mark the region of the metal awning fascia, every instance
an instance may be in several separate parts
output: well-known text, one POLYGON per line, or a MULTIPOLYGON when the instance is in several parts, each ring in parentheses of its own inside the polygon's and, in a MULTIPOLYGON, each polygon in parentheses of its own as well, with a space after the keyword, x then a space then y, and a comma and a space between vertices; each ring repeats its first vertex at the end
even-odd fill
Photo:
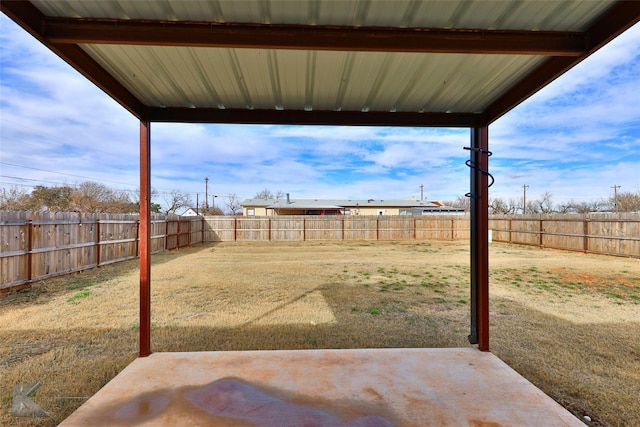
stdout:
POLYGON ((480 126, 486 122, 486 115, 479 113, 438 113, 386 112, 330 111, 322 110, 304 111, 296 110, 232 109, 163 107, 152 107, 147 109, 148 119, 153 122, 206 123, 280 125, 332 125, 367 126, 424 127, 445 127, 456 128, 463 127, 468 128, 480 126))
POLYGON ((425 28, 392 28, 376 27, 267 24, 158 21, 44 17, 42 35, 52 44, 112 44, 200 47, 276 49, 382 52, 543 55, 548 56, 580 56, 587 52, 590 41, 584 33, 555 31, 493 30, 425 28))

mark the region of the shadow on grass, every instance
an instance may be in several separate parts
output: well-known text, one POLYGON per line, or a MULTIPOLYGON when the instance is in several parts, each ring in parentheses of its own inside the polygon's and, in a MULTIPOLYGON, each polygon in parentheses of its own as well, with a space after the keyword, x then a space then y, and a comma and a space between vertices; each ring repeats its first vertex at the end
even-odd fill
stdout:
POLYGON ((581 419, 587 414, 593 421, 588 425, 640 425, 640 374, 640 322, 590 323, 575 323, 539 311, 512 300, 493 298, 493 307, 500 305, 500 314, 491 314, 491 346, 492 352, 562 405, 570 410, 581 419))
MULTIPOLYGON (((525 306, 513 300, 493 298, 493 307, 500 306, 500 313, 492 313, 491 347, 494 353, 522 375, 580 418, 587 414, 594 422, 589 425, 640 425, 640 349, 640 323, 632 322, 577 324, 525 306)), ((248 324, 233 328, 210 326, 152 326, 152 351, 157 352, 376 348, 421 348, 470 346, 465 341, 466 329, 450 335, 444 329, 458 327, 447 318, 435 315, 403 316, 399 313, 370 314, 350 311, 348 307, 338 307, 339 296, 323 293, 336 316, 335 323, 317 324, 248 324)), ((70 330, 46 329, 15 331, 6 328, 0 332, 0 340, 15 341, 15 334, 20 334, 28 342, 48 341, 53 344, 49 348, 21 357, 15 352, 0 360, 4 378, 0 387, 2 407, 0 425, 11 425, 17 421, 10 416, 12 386, 40 381, 42 386, 35 400, 53 415, 48 419, 25 421, 25 425, 56 425, 85 401, 64 398, 91 396, 137 356, 137 331, 130 329, 107 329, 75 328, 70 330)), ((258 312, 255 317, 264 321, 265 317, 258 312)))
MULTIPOLYGON (((113 263, 79 272, 43 279, 35 282, 29 287, 0 294, 0 307, 27 303, 40 305, 48 303, 51 299, 68 292, 73 291, 79 292, 98 284, 106 282, 112 279, 132 274, 139 272, 139 258, 113 263)), ((152 255, 151 266, 160 265, 167 262, 209 250, 213 250, 222 242, 212 242, 204 244, 198 244, 190 247, 166 251, 152 255)))

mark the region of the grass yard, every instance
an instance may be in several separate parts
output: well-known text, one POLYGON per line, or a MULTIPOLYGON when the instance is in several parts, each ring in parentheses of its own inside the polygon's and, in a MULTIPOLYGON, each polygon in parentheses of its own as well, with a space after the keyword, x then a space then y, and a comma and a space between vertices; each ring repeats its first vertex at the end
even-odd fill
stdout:
MULTIPOLYGON (((469 330, 469 251, 467 242, 264 242, 211 244, 152 256, 152 351, 409 347, 466 347, 469 330)), ((636 260, 495 244, 491 245, 491 351, 581 419, 587 414, 593 421, 589 425, 640 426, 640 262, 636 260)), ((0 425, 55 426, 137 357, 138 309, 138 261, 129 261, 35 284, 31 290, 0 296, 0 425), (33 400, 52 415, 41 420, 11 417, 12 386, 38 382, 42 384, 33 400)))

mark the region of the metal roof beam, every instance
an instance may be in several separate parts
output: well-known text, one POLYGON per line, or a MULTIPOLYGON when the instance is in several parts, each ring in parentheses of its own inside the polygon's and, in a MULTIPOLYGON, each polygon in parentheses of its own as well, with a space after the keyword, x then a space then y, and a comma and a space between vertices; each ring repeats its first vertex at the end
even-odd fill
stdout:
POLYGON ((114 99, 135 116, 140 119, 144 117, 146 112, 146 106, 82 49, 75 45, 50 43, 42 34, 42 30, 46 18, 38 9, 29 2, 21 1, 1 0, 0 5, 0 10, 66 62, 114 99))
POLYGON ((42 36, 52 43, 79 44, 110 44, 201 47, 280 49, 346 51, 485 54, 541 55, 550 56, 579 56, 585 53, 587 42, 583 33, 567 32, 504 30, 443 29, 335 26, 221 23, 200 22, 70 18, 45 18, 42 36))
POLYGON ((149 121, 156 122, 205 123, 249 124, 311 125, 381 126, 418 127, 473 127, 485 122, 484 115, 469 113, 426 113, 392 112, 323 111, 273 110, 216 109, 204 108, 166 108, 156 107, 149 109, 149 121))
POLYGON ((493 122, 528 98, 610 41, 632 26, 640 21, 640 2, 634 1, 623 1, 617 3, 585 32, 587 43, 587 49, 583 55, 574 58, 566 57, 560 57, 550 58, 526 76, 517 84, 485 110, 489 124, 493 122))

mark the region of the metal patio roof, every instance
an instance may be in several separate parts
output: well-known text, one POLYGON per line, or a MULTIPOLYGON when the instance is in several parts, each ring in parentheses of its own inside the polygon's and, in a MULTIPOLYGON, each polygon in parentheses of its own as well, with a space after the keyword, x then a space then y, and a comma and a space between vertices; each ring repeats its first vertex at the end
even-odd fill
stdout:
POLYGON ((2 0, 0 7, 5 13, 143 121, 299 124, 322 124, 480 127, 492 122, 639 20, 640 2, 603 0, 501 1, 474 0, 412 1, 288 1, 101 1, 33 0, 28 2, 2 0))

